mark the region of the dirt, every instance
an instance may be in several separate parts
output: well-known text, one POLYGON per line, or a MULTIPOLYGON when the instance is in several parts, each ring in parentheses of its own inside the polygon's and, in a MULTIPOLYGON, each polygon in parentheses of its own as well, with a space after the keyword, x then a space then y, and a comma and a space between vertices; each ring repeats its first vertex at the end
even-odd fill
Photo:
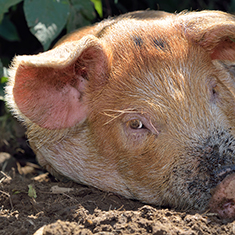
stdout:
POLYGON ((145 205, 138 201, 129 200, 115 194, 101 191, 97 189, 77 184, 73 182, 58 182, 47 173, 43 173, 41 169, 36 167, 24 166, 31 169, 31 172, 25 175, 16 172, 14 168, 9 172, 5 173, 1 172, 0 189, 0 202, 1 206, 0 215, 0 234, 33 234, 39 229, 38 234, 100 234, 153 234, 157 235, 168 234, 231 234, 235 233, 235 222, 223 222, 214 214, 203 214, 182 212, 178 212, 174 210, 158 208, 150 205, 145 205), (29 188, 34 192, 30 193, 29 188))
POLYGON ((103 192, 97 189, 72 182, 60 182, 46 172, 36 163, 35 158, 27 143, 24 133, 24 129, 14 120, 8 118, 6 123, 0 123, 0 214, 0 234, 9 235, 7 234, 17 235, 28 234, 47 235, 54 234, 58 235, 63 234, 79 234, 83 235, 96 234, 153 234, 157 235, 170 234, 183 234, 187 235, 200 234, 235 234, 235 221, 224 221, 219 218, 217 214, 213 214, 209 212, 201 214, 191 211, 178 211, 168 208, 162 208, 151 205, 147 205, 135 200, 130 200, 115 194, 107 192, 103 192))

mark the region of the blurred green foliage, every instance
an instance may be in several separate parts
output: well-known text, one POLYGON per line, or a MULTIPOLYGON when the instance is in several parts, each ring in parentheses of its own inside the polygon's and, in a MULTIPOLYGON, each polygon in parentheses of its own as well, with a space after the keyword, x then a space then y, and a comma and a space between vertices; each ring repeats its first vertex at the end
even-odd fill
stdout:
POLYGON ((4 66, 2 64, 0 60, 0 100, 3 100, 4 98, 4 86, 8 79, 6 74, 4 73, 6 73, 6 69, 2 67, 4 66))
POLYGON ((98 0, 91 0, 94 4, 94 6, 97 12, 102 19, 103 15, 102 2, 103 1, 98 0))
POLYGON ((8 12, 8 10, 10 7, 15 5, 22 1, 23 0, 0 0, 0 22, 2 21, 4 14, 4 13, 8 12))
MULTIPOLYGON (((40 42, 45 50, 49 48, 52 42, 60 33, 65 26, 66 26, 69 32, 77 28, 82 26, 87 25, 95 18, 95 13, 93 5, 91 1, 87 0, 23 0, 23 9, 28 28, 31 32, 40 42)), ((20 2, 21 1, 11 0, 0 0, 0 9, 3 9, 0 12, 0 18, 1 22, 0 29, 0 35, 4 38, 9 41, 15 41, 20 40, 16 29, 9 19, 9 17, 6 13, 9 8, 20 2)), ((97 0, 97 1, 101 3, 101 0, 97 0)), ((17 11, 17 8, 14 9, 17 11)))

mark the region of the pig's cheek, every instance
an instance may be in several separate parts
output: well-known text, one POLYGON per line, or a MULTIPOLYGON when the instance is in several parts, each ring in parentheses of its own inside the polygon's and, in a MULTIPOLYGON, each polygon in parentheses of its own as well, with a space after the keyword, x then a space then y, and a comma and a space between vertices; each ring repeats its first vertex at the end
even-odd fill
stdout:
POLYGON ((142 144, 144 140, 146 140, 149 133, 150 132, 146 129, 133 129, 128 126, 125 126, 124 131, 126 137, 126 141, 130 144, 134 145, 138 145, 142 144))
POLYGON ((128 139, 133 142, 138 144, 140 142, 147 137, 147 133, 132 133, 128 135, 128 139))

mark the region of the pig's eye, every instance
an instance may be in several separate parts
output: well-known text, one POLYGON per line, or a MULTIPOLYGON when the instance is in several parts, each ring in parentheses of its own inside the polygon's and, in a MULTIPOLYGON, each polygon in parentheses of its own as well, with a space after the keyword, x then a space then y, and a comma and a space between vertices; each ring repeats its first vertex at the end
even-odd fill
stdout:
POLYGON ((142 122, 138 119, 132 119, 134 120, 130 120, 129 123, 130 128, 135 129, 139 129, 144 128, 144 126, 142 122))
POLYGON ((154 123, 156 125, 153 125, 153 124, 150 117, 146 114, 145 115, 136 113, 133 114, 132 113, 125 115, 123 119, 124 129, 128 135, 133 135, 135 139, 138 136, 143 136, 141 137, 142 139, 144 135, 152 134, 151 133, 157 136, 158 136, 161 131, 162 130, 157 129, 157 125, 155 120, 154 123))

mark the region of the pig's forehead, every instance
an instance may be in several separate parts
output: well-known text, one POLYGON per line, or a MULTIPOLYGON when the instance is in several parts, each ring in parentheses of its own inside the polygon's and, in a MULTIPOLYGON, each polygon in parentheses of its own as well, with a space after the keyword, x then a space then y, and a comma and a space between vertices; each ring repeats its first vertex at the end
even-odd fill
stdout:
POLYGON ((181 100, 189 96, 190 91, 189 87, 194 86, 201 92, 205 90, 203 85, 210 76, 213 75, 213 71, 208 71, 208 64, 210 60, 205 50, 190 39, 188 39, 182 26, 172 21, 158 20, 149 21, 128 20, 114 24, 109 30, 108 28, 104 39, 112 49, 113 56, 112 65, 112 69, 110 82, 115 86, 117 90, 126 91, 126 95, 130 94, 134 91, 147 99, 151 99, 155 96, 162 101, 162 96, 172 97, 173 101, 181 100), (200 68, 200 73, 195 72, 195 68, 200 68), (201 53, 199 58, 199 53, 201 53))
POLYGON ((156 61, 161 62, 163 61, 182 60, 186 59, 192 46, 192 40, 188 39, 184 32, 184 30, 181 25, 176 23, 171 20, 146 20, 142 21, 138 20, 130 19, 128 20, 123 20, 112 25, 110 25, 103 36, 102 40, 105 40, 108 45, 112 48, 113 57, 115 61, 125 60, 126 63, 138 60, 147 62, 156 61))
POLYGON ((167 70, 171 73, 175 73, 180 68, 184 68, 189 64, 189 68, 196 66, 204 67, 206 61, 209 57, 203 48, 191 40, 193 39, 188 39, 182 26, 172 21, 158 20, 148 21, 129 20, 113 24, 110 29, 106 29, 106 34, 103 38, 112 50, 112 68, 115 74, 119 74, 121 77, 125 74, 136 76, 135 72, 139 73, 157 72, 159 75, 163 70, 167 70), (198 54, 201 53, 201 59, 198 59, 198 54))

